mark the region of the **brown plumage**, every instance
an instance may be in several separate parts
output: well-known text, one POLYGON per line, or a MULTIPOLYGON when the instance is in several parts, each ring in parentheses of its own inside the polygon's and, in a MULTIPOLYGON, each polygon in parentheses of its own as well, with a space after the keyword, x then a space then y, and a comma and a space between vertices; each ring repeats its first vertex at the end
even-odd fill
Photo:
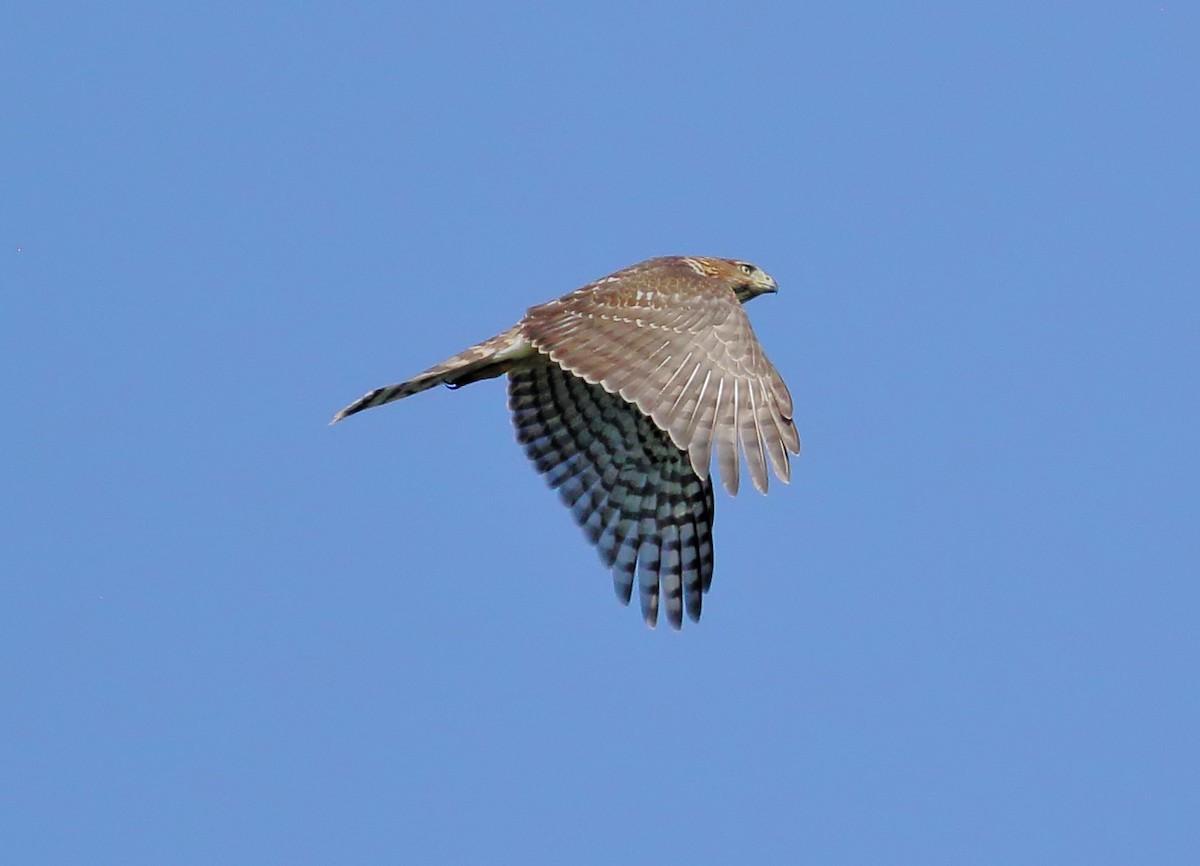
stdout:
POLYGON ((661 257, 633 265, 529 311, 516 326, 400 384, 374 390, 334 416, 334 420, 443 384, 455 387, 507 373, 516 433, 539 472, 556 488, 612 573, 618 597, 628 604, 636 574, 643 617, 653 627, 662 597, 670 625, 679 629, 684 611, 695 621, 700 618, 702 597, 711 584, 713 497, 709 468, 714 447, 723 483, 732 496, 739 487, 739 451, 744 455, 753 485, 762 492, 768 491, 768 462, 781 481, 790 477, 789 454, 801 451, 789 391, 759 345, 741 304, 761 294, 776 291, 775 281, 750 263, 706 257, 661 257))

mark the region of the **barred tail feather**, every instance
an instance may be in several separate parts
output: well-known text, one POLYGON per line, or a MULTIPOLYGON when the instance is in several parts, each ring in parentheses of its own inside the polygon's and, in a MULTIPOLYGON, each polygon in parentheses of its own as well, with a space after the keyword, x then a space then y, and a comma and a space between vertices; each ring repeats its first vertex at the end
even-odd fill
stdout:
POLYGON ((330 423, 334 424, 361 411, 395 401, 429 389, 441 384, 457 387, 488 378, 500 376, 509 370, 522 358, 534 352, 520 334, 519 329, 513 328, 491 339, 470 348, 406 381, 372 390, 336 414, 330 423))

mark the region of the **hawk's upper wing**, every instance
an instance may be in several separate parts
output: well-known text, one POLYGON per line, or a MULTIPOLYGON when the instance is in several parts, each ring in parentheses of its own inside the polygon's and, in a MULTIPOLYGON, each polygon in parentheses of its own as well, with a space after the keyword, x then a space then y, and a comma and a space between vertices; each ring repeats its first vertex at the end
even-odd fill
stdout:
POLYGON ((788 451, 799 454, 800 442, 792 417, 793 405, 788 389, 760 346, 744 310, 731 289, 708 284, 691 285, 676 278, 661 286, 638 271, 618 274, 530 310, 520 326, 527 339, 564 369, 635 404, 688 453, 697 475, 707 479, 714 442, 724 485, 731 494, 737 493, 739 440, 755 487, 764 493, 768 487, 767 460, 782 481, 790 478, 788 451))

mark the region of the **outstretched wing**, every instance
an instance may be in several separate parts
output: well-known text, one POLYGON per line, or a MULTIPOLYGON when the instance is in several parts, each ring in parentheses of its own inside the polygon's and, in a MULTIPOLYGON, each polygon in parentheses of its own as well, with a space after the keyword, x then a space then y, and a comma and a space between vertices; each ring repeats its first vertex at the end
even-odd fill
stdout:
POLYGON ((530 310, 520 325, 526 338, 563 368, 634 404, 668 434, 672 442, 687 453, 698 477, 707 478, 714 445, 725 489, 735 495, 739 485, 739 442, 756 489, 767 492, 767 462, 782 481, 790 478, 789 452, 799 454, 800 442, 793 420, 793 405, 789 391, 757 340, 747 316, 732 289, 698 278, 689 279, 687 267, 664 273, 662 269, 634 267, 530 310))
POLYGON ((612 574, 617 597, 628 605, 636 574, 643 617, 653 627, 662 597, 668 622, 678 630, 684 610, 693 621, 700 618, 703 595, 711 584, 713 565, 712 529, 713 511, 712 484, 694 472, 687 454, 635 406, 595 384, 588 383, 548 361, 520 366, 510 371, 509 400, 519 440, 539 472, 555 487, 612 574))

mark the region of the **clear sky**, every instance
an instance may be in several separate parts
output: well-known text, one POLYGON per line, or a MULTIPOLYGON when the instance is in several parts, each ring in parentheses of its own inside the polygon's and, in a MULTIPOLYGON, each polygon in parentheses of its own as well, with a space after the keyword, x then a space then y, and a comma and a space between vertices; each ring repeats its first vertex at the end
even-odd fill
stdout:
POLYGON ((1129 2, 895 3, 15 3, 0 18, 0 354, 5 412, 0 424, 0 861, 7 863, 1157 863, 1200 863, 1200 459, 1200 5, 1129 2), (789 486, 717 496, 716 577, 699 625, 653 631, 614 600, 609 575, 513 439, 502 380, 434 392, 327 427, 330 414, 370 388, 399 380, 515 323, 526 308, 642 258, 671 253, 729 256, 759 263, 782 288, 748 307, 759 336, 793 391, 804 448, 789 486))

